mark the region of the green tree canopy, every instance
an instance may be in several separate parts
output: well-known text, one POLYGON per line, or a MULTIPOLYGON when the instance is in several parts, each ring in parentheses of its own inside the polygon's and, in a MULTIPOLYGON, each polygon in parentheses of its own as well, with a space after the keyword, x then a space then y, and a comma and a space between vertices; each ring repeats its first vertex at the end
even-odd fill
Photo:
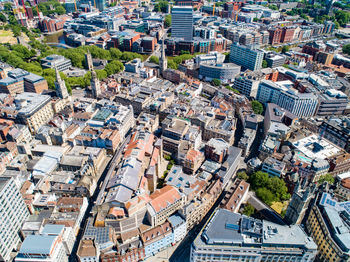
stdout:
POLYGON ((172 19, 171 21, 171 15, 169 14, 170 15, 166 15, 164 23, 165 27, 167 28, 171 27, 171 23, 172 19))
POLYGON ((248 204, 245 205, 243 212, 243 214, 247 216, 251 216, 255 213, 255 209, 252 205, 248 203, 248 204))
POLYGON ((263 106, 259 101, 255 100, 254 100, 251 102, 252 108, 255 114, 262 114, 263 110, 263 106))
POLYGON ((213 85, 216 86, 220 86, 221 85, 221 81, 218 79, 213 79, 212 82, 213 85))
POLYGON ((317 181, 319 184, 323 184, 324 182, 328 182, 330 184, 334 184, 335 180, 333 176, 332 175, 328 173, 329 174, 327 174, 320 176, 319 180, 317 181))
POLYGON ((155 56, 151 56, 149 60, 151 63, 159 64, 159 58, 155 56))
POLYGON ((345 44, 347 45, 344 45, 342 49, 343 53, 348 54, 346 55, 350 55, 350 44, 345 44))

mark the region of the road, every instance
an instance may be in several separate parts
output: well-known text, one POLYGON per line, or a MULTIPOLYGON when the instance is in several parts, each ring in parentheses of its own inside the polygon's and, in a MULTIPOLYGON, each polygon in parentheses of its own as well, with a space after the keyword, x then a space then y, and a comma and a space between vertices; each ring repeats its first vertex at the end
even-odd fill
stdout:
POLYGON ((106 175, 104 179, 102 187, 101 187, 98 195, 96 201, 96 205, 101 205, 103 202, 103 198, 105 190, 106 187, 108 182, 116 167, 119 162, 121 155, 125 146, 130 140, 131 135, 128 135, 124 140, 124 141, 117 151, 114 155, 109 165, 107 174, 106 175))
POLYGON ((130 141, 131 135, 129 134, 124 140, 122 144, 116 152, 106 168, 102 174, 97 184, 96 190, 93 195, 89 200, 89 203, 84 216, 81 223, 79 232, 76 238, 76 240, 69 259, 70 262, 77 262, 78 260, 76 253, 81 239, 83 235, 85 225, 90 214, 93 206, 95 205, 95 201, 99 201, 102 205, 104 192, 109 179, 115 168, 119 162, 120 158, 126 144, 130 141), (102 183, 102 188, 101 186, 102 183))
POLYGON ((286 225, 281 216, 255 196, 255 193, 251 191, 249 193, 249 197, 247 202, 253 206, 264 218, 272 222, 282 225, 286 225))
POLYGON ((212 207, 199 224, 198 224, 191 229, 183 240, 178 246, 171 256, 169 260, 171 262, 188 262, 190 259, 190 255, 191 245, 194 240, 197 236, 200 231, 207 222, 216 209, 220 204, 226 194, 226 189, 231 187, 232 181, 230 181, 226 186, 212 207))

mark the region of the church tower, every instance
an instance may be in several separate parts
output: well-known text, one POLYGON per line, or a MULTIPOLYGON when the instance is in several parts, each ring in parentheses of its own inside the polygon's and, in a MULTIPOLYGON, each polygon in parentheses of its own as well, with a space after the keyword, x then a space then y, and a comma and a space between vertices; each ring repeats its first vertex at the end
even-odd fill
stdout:
POLYGON ((55 87, 57 96, 62 99, 65 99, 69 97, 69 94, 65 84, 65 81, 61 79, 59 72, 57 68, 55 68, 56 76, 55 87))
POLYGON ((98 96, 102 93, 101 90, 100 82, 95 71, 93 69, 91 72, 91 83, 90 81, 91 85, 92 93, 94 97, 94 98, 98 98, 98 96))
POLYGON ((167 59, 165 55, 164 41, 164 37, 162 40, 161 52, 161 56, 159 60, 160 72, 162 76, 164 72, 167 68, 167 59))
POLYGON ((86 68, 90 71, 94 70, 93 69, 93 62, 91 54, 89 50, 88 51, 85 55, 85 57, 86 63, 88 68, 86 68))

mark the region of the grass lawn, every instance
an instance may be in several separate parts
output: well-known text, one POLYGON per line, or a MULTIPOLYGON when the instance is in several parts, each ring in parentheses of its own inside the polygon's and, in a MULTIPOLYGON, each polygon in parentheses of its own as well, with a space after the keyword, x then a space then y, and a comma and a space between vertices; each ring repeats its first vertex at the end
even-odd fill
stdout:
POLYGON ((275 210, 277 213, 281 214, 283 210, 285 210, 286 209, 288 205, 288 201, 284 201, 283 203, 281 202, 273 202, 271 206, 271 208, 275 210))

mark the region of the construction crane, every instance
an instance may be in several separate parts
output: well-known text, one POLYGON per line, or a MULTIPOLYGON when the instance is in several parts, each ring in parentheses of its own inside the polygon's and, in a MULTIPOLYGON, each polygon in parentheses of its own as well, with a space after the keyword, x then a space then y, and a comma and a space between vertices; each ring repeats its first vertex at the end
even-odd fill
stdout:
POLYGON ((213 5, 213 9, 212 16, 216 15, 215 14, 215 1, 213 5))
POLYGON ((94 6, 96 9, 96 1, 94 0, 94 6))
POLYGON ((242 9, 238 9, 235 16, 235 21, 236 23, 238 19, 238 15, 241 10, 242 9))
MULTIPOLYGON (((77 9, 76 0, 74 0, 75 10, 77 13, 77 9)), ((24 0, 22 0, 22 1, 23 1, 24 0)))
POLYGON ((39 19, 39 22, 41 20, 40 15, 39 9, 37 4, 36 7, 36 8, 39 19))

